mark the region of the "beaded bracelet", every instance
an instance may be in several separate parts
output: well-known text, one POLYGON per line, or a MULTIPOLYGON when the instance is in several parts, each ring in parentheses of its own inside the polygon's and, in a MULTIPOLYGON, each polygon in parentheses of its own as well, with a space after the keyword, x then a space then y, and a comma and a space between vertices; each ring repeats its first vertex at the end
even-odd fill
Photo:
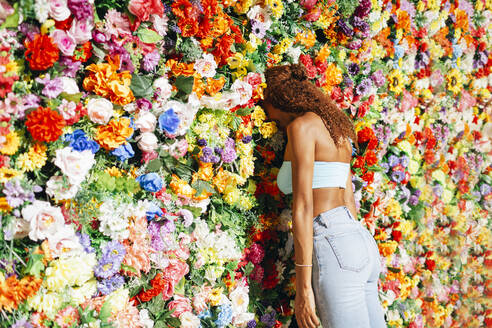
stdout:
POLYGON ((312 267, 312 264, 301 264, 295 263, 296 266, 299 266, 312 267))

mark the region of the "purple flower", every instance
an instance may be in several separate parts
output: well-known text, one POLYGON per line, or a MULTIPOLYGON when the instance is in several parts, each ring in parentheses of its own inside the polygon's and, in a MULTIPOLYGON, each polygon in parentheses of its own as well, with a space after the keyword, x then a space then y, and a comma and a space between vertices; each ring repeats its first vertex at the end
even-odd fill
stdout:
POLYGON ((102 256, 108 258, 112 259, 119 262, 122 262, 126 253, 126 251, 124 247, 120 242, 116 241, 109 241, 102 249, 102 256))
POLYGON ((67 5, 71 12, 75 17, 78 20, 84 20, 91 19, 93 16, 93 8, 91 4, 87 1, 85 0, 68 0, 67 5))
POLYGON ((420 189, 416 189, 414 192, 414 194, 416 197, 420 197, 420 196, 422 192, 420 189))
POLYGON ((89 235, 84 233, 76 232, 76 234, 79 238, 80 243, 83 247, 85 252, 88 253, 94 253, 95 251, 93 247, 92 248, 91 243, 89 235))
POLYGON ((372 7, 371 1, 369 0, 361 0, 359 5, 355 10, 353 15, 362 18, 368 15, 369 14, 372 7))
POLYGON ((37 107, 40 105, 40 97, 34 94, 28 94, 23 97, 23 104, 24 110, 27 109, 37 107))
POLYGON ((108 279, 104 279, 104 280, 98 282, 97 287, 99 292, 104 295, 107 295, 124 285, 124 278, 120 275, 116 274, 108 279))
POLYGON ((409 204, 413 206, 416 206, 418 204, 419 200, 419 198, 417 196, 413 195, 409 198, 409 204))
POLYGON ((372 82, 370 78, 366 78, 362 80, 358 86, 357 84, 356 91, 355 89, 357 95, 364 95, 368 93, 372 85, 372 82))
POLYGON ((388 159, 388 164, 392 167, 393 167, 399 164, 400 162, 399 163, 399 159, 398 157, 394 155, 390 155, 388 159))
POLYGON ((42 92, 43 95, 49 98, 56 98, 63 90, 63 83, 61 79, 59 78, 49 79, 49 75, 44 79, 36 78, 35 81, 44 85, 42 92))
POLYGON ((360 69, 359 65, 356 63, 350 63, 347 69, 350 75, 355 75, 359 73, 360 69))
POLYGON ((415 69, 418 70, 422 68, 425 68, 430 62, 430 60, 429 51, 418 51, 415 57, 415 69))
POLYGON ((160 59, 160 55, 159 51, 155 50, 151 52, 150 52, 144 56, 142 68, 146 71, 150 71, 154 69, 158 64, 160 59))
POLYGON ((352 16, 351 23, 353 27, 358 29, 362 31, 362 33, 365 33, 369 31, 369 24, 361 18, 357 16, 352 16))
POLYGON ((276 311, 274 310, 270 313, 266 313, 261 316, 260 319, 261 322, 265 323, 265 325, 269 327, 273 327, 275 323, 276 319, 276 311))
POLYGON ((343 33, 347 36, 352 37, 354 33, 354 32, 347 24, 343 18, 337 21, 337 23, 342 32, 343 33))
POLYGON ((223 150, 223 149, 219 147, 215 147, 214 150, 214 152, 220 155, 222 154, 223 150))
POLYGON ((126 51, 124 53, 120 54, 120 67, 119 69, 123 71, 128 71, 131 73, 133 73, 135 69, 135 68, 131 60, 130 54, 126 51))
POLYGON ((29 201, 31 202, 34 201, 34 192, 24 190, 18 179, 13 182, 11 181, 5 182, 3 192, 9 205, 14 208, 19 206, 23 204, 24 202, 29 201))
POLYGON ((405 155, 404 155, 400 157, 400 163, 403 167, 407 167, 409 163, 409 157, 405 155))
POLYGON ((94 269, 94 273, 96 277, 106 279, 112 276, 118 272, 120 268, 121 262, 116 260, 115 258, 109 257, 102 257, 99 261, 97 266, 94 269))
POLYGON ((250 142, 251 142, 252 138, 252 136, 250 135, 246 136, 245 135, 242 139, 242 142, 246 144, 250 142))
POLYGON ((386 81, 385 77, 382 70, 380 69, 376 71, 371 75, 371 79, 377 87, 383 86, 386 81))
POLYGON ((348 75, 344 74, 343 79, 343 83, 348 87, 349 87, 353 86, 354 82, 352 80, 348 75))
POLYGON ((440 197, 442 195, 443 191, 443 187, 439 184, 437 185, 432 188, 434 193, 437 196, 435 197, 440 197))
POLYGON ((212 163, 216 163, 220 162, 220 157, 216 156, 217 155, 212 155, 210 159, 212 163))
POLYGON ((74 61, 69 57, 64 56, 60 58, 60 62, 65 68, 63 71, 63 75, 65 76, 74 78, 81 65, 81 61, 74 61))
POLYGON ((176 230, 174 229, 176 228, 173 220, 167 219, 165 219, 161 227, 161 233, 166 234, 170 233, 176 230))
POLYGON ((223 162, 227 163, 231 163, 232 162, 237 158, 237 154, 234 148, 225 148, 221 156, 223 162))
POLYGON ((266 26, 261 22, 253 19, 251 22, 252 26, 252 32, 256 37, 260 38, 260 39, 264 37, 266 32, 266 26))
POLYGON ((355 40, 351 42, 347 45, 347 48, 353 50, 359 49, 362 45, 362 40, 358 39, 356 40, 355 40))
POLYGON ((385 162, 381 162, 380 165, 381 168, 383 168, 385 173, 387 173, 389 169, 389 164, 385 162))
POLYGON ((205 146, 207 145, 207 141, 204 139, 202 138, 197 140, 197 144, 200 146, 205 146))
POLYGON ((248 320, 247 327, 248 328, 255 328, 257 324, 255 320, 253 319, 249 321, 248 320))
POLYGON ((144 98, 141 98, 136 100, 137 107, 140 109, 138 110, 149 111, 152 109, 152 104, 149 100, 144 98))
POLYGON ((103 43, 107 41, 105 34, 100 31, 96 30, 93 30, 92 33, 93 40, 98 43, 103 43))
POLYGON ((480 187, 480 192, 482 196, 486 196, 487 195, 491 192, 491 188, 489 184, 483 183, 480 187))
POLYGON ((396 182, 399 183, 403 180, 405 176, 404 172, 400 171, 393 171, 391 175, 391 179, 396 182))
POLYGON ((33 328, 33 327, 29 321, 25 318, 21 318, 17 320, 11 328, 33 328))

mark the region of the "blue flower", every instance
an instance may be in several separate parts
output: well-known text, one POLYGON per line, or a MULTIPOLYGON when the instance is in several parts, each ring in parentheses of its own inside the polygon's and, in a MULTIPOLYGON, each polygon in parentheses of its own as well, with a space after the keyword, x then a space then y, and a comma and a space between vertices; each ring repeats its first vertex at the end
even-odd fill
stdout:
POLYGON ((160 217, 164 214, 160 207, 159 207, 154 203, 150 203, 148 209, 147 207, 146 216, 147 220, 152 220, 156 215, 160 217))
POLYGON ((133 157, 135 154, 135 153, 130 143, 127 143, 120 146, 112 151, 111 154, 116 156, 122 162, 128 159, 133 157))
POLYGON ((94 154, 101 148, 95 141, 88 139, 84 131, 79 128, 72 133, 64 136, 64 140, 70 142, 69 146, 74 150, 81 152, 87 150, 91 150, 94 154))
POLYGON ((179 117, 175 114, 173 109, 171 108, 159 116, 158 123, 159 121, 159 128, 169 133, 175 133, 180 122, 180 121, 179 117))
POLYGON ((97 287, 101 294, 106 295, 110 294, 110 293, 124 285, 124 278, 117 274, 108 279, 104 279, 104 280, 98 282, 97 287))
POLYGON ((125 248, 120 242, 116 241, 109 241, 102 249, 102 256, 104 257, 113 259, 117 261, 122 262, 126 253, 126 249, 125 248))
POLYGON ((232 319, 232 307, 231 305, 226 303, 219 306, 220 312, 218 313, 218 317, 215 323, 218 327, 224 327, 230 323, 232 319))
POLYGON ((203 319, 209 318, 213 316, 212 315, 210 309, 206 309, 202 311, 197 315, 198 318, 203 319))
POLYGON ((107 257, 102 257, 99 261, 97 266, 94 269, 94 274, 96 277, 106 279, 112 276, 117 273, 120 269, 121 262, 119 261, 115 258, 106 256, 107 257))
POLYGON ((136 179, 140 184, 141 187, 146 190, 152 192, 156 192, 162 189, 163 185, 163 181, 160 176, 156 173, 150 173, 139 176, 136 179))

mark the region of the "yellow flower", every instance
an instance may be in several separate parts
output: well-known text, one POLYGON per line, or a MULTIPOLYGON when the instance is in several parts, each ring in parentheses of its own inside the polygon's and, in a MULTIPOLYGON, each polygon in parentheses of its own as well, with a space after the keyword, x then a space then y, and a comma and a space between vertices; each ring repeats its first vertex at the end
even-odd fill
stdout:
POLYGON ((14 155, 17 151, 19 147, 20 140, 19 137, 15 131, 11 131, 10 133, 5 136, 6 140, 2 148, 0 148, 0 153, 4 154, 5 155, 14 155))
POLYGON ((241 1, 237 1, 234 5, 234 10, 239 14, 244 14, 248 12, 250 8, 253 3, 253 0, 245 0, 241 1))
POLYGON ((212 306, 217 306, 220 301, 222 298, 223 288, 221 287, 216 288, 212 289, 209 295, 209 299, 211 303, 212 306))
POLYGON ((408 154, 411 154, 412 147, 410 143, 406 140, 402 140, 404 141, 400 141, 397 145, 398 148, 408 154))
POLYGON ((264 120, 266 119, 266 115, 263 109, 259 106, 255 106, 253 113, 252 112, 251 117, 254 121, 255 126, 258 127, 262 125, 264 120))
POLYGON ((284 38, 276 45, 274 47, 272 51, 273 53, 277 54, 281 54, 285 53, 293 41, 289 38, 284 38))
POLYGON ((404 88, 403 81, 403 76, 400 70, 396 69, 394 69, 388 76, 389 86, 389 90, 398 95, 402 93, 404 88))
POLYGON ((49 31, 49 29, 55 25, 55 21, 52 19, 47 19, 42 25, 40 29, 42 35, 43 34, 47 34, 49 31))
POLYGON ((449 73, 446 78, 447 80, 447 89, 453 92, 454 95, 458 94, 461 91, 462 87, 462 76, 459 70, 455 68, 453 68, 449 73))
POLYGON ((250 156, 240 157, 240 171, 241 177, 246 178, 250 177, 254 172, 254 157, 250 156))
POLYGON ((0 197, 0 212, 4 212, 8 213, 8 212, 12 211, 12 209, 8 203, 6 197, 0 197))
POLYGON ((233 69, 237 69, 245 67, 249 65, 249 60, 245 59, 242 53, 238 52, 237 51, 234 55, 228 58, 227 57, 227 62, 230 68, 233 69))
POLYGON ((266 4, 269 6, 272 13, 275 18, 279 18, 282 16, 283 12, 283 5, 281 0, 266 0, 266 4))
POLYGON ((9 168, 5 167, 1 167, 3 168, 0 168, 0 183, 5 183, 9 180, 15 177, 20 175, 20 172, 14 169, 9 168))
POLYGON ((37 294, 27 299, 27 303, 30 309, 34 309, 39 312, 42 312, 46 314, 48 318, 53 319, 61 306, 63 302, 62 296, 55 292, 48 292, 44 290, 40 290, 37 294))
POLYGON ((242 195, 240 198, 239 205, 242 209, 246 210, 250 210, 253 206, 254 205, 253 202, 250 197, 244 196, 246 195, 242 195))
POLYGON ((261 43, 261 40, 252 33, 250 33, 249 36, 249 40, 246 44, 246 49, 248 53, 251 53, 255 51, 260 43, 261 43))
POLYGON ((237 203, 239 200, 241 196, 241 194, 240 190, 236 188, 231 186, 227 186, 224 195, 224 201, 226 201, 229 205, 233 205, 237 203))
POLYGON ((114 166, 104 169, 106 170, 104 171, 110 175, 110 176, 115 177, 122 177, 122 171, 118 168, 114 166))
POLYGON ((408 170, 410 174, 416 174, 418 171, 420 167, 420 163, 412 159, 409 161, 408 170))
POLYGON ((265 138, 269 138, 274 135, 277 131, 278 130, 275 122, 265 122, 260 126, 259 130, 263 137, 265 138))
POLYGON ((445 204, 449 204, 452 200, 454 197, 454 193, 450 190, 446 188, 445 188, 442 194, 442 200, 445 204))
POLYGON ((432 174, 432 178, 435 180, 439 181, 442 185, 445 185, 446 181, 446 174, 441 170, 435 170, 432 174))

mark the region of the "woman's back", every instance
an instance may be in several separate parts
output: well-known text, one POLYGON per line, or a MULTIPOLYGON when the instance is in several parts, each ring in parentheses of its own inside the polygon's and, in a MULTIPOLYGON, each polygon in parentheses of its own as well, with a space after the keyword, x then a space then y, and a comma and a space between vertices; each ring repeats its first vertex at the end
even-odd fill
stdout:
MULTIPOLYGON (((352 148, 348 138, 344 140, 343 145, 340 149, 337 148, 329 132, 326 128, 320 116, 312 112, 308 112, 303 115, 295 119, 291 124, 295 124, 306 125, 311 132, 309 138, 312 138, 315 145, 315 156, 314 161, 325 162, 339 162, 350 163, 352 155, 352 148)), ((346 192, 352 193, 351 175, 349 171, 349 180, 350 178, 349 190, 337 187, 326 187, 313 189, 313 215, 315 216, 325 211, 335 207, 345 205, 346 192)), ((292 152, 290 148, 290 143, 288 140, 284 156, 284 161, 291 161, 295 160, 292 156, 292 152)), ((313 180, 317 176, 314 175, 313 180)))

